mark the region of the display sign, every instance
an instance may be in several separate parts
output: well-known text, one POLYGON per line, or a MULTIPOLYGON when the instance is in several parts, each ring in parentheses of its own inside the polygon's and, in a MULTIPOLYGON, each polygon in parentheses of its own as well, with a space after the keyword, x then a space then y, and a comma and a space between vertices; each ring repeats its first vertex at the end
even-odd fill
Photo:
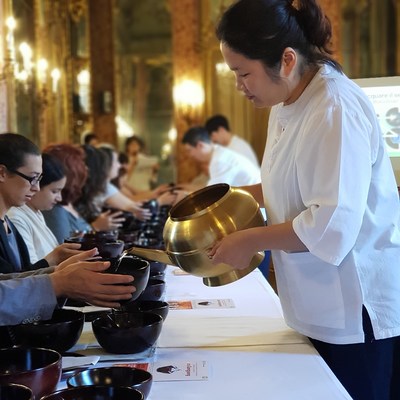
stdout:
POLYGON ((381 127, 383 136, 385 141, 388 153, 391 158, 392 163, 395 173, 398 185, 400 184, 400 77, 382 77, 378 78, 374 78, 356 79, 354 80, 365 92, 373 104, 381 127))

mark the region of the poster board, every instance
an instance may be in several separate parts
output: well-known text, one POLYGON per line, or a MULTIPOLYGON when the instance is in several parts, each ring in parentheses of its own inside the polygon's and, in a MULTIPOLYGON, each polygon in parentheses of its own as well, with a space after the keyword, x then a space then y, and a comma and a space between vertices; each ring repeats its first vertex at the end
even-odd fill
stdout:
POLYGON ((358 84, 365 92, 373 104, 381 127, 387 150, 391 160, 396 177, 397 185, 400 186, 400 76, 386 77, 373 78, 355 79, 354 82, 358 84))

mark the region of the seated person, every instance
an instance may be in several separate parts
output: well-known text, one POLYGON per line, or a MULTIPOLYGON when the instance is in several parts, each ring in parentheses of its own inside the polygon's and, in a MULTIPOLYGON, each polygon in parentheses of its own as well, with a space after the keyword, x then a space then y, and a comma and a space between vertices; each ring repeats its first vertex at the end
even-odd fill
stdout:
POLYGON ((61 199, 61 193, 66 181, 64 170, 60 161, 48 154, 42 154, 42 178, 40 182, 40 190, 29 200, 23 205, 19 207, 12 207, 7 213, 7 215, 17 229, 19 233, 22 237, 27 247, 30 259, 32 264, 43 258, 47 260, 50 265, 56 265, 61 262, 66 258, 77 253, 80 246, 75 244, 61 244, 60 247, 72 250, 63 252, 63 258, 59 258, 60 249, 56 249, 59 245, 57 239, 47 225, 42 214, 41 210, 51 210, 61 199))
MULTIPOLYGON (((150 218, 151 214, 147 209, 141 207, 141 202, 134 201, 123 193, 115 186, 111 182, 118 174, 120 168, 120 164, 117 152, 113 148, 108 145, 100 145, 99 150, 104 153, 106 157, 105 164, 109 164, 109 169, 107 187, 106 192, 99 196, 97 200, 99 203, 99 210, 104 206, 116 209, 132 212, 135 217, 142 220, 150 218)), ((157 201, 160 206, 174 204, 176 197, 176 192, 168 190, 157 198, 157 201)))
POLYGON ((59 249, 57 253, 57 257, 50 260, 42 259, 33 264, 31 264, 27 247, 21 235, 6 214, 10 208, 14 206, 18 207, 23 205, 28 201, 40 190, 39 183, 42 177, 42 160, 40 152, 36 145, 22 135, 11 133, 5 133, 0 135, 0 218, 1 222, 0 227, 0 273, 8 273, 42 268, 49 266, 49 261, 54 262, 58 260, 62 260, 69 256, 71 251, 74 247, 67 246, 59 249))
POLYGON ((67 178, 66 183, 62 191, 62 200, 50 210, 43 212, 46 223, 56 237, 59 243, 63 243, 65 239, 79 233, 96 230, 97 231, 116 229, 120 221, 119 213, 103 213, 90 223, 80 214, 75 205, 82 193, 82 189, 86 183, 88 173, 84 158, 85 154, 81 147, 73 144, 62 143, 48 146, 44 149, 44 153, 50 154, 60 160, 62 164, 67 178))
POLYGON ((221 115, 214 115, 207 120, 205 126, 211 138, 214 143, 219 144, 239 153, 246 157, 251 161, 257 166, 259 167, 259 162, 255 153, 253 149, 249 143, 242 138, 236 135, 231 132, 228 120, 225 116, 221 115))
POLYGON ((71 298, 102 307, 120 308, 119 301, 129 299, 135 290, 134 285, 127 285, 134 280, 130 275, 109 274, 103 273, 109 266, 109 262, 97 261, 84 261, 95 256, 97 252, 96 248, 87 251, 83 251, 57 266, 20 273, 0 274, 0 301, 2 305, 0 309, 0 326, 13 325, 39 320, 51 319, 54 309, 64 302, 65 298, 71 298))
MULTIPOLYGON (((226 183, 232 186, 243 186, 255 184, 260 182, 260 169, 245 157, 225 147, 212 143, 207 130, 204 127, 198 126, 189 129, 184 135, 182 139, 187 155, 196 161, 204 165, 208 165, 208 170, 209 178, 205 186, 220 183, 226 183)), ((200 189, 200 187, 191 187, 192 190, 200 189)))

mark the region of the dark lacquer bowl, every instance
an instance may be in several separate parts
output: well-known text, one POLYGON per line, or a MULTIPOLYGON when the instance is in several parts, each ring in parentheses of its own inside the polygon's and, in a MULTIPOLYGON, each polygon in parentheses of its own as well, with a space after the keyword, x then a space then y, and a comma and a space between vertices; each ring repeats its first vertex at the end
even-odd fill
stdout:
POLYGON ((92 330, 98 342, 103 349, 109 353, 122 354, 133 354, 142 352, 148 349, 155 344, 161 332, 163 320, 159 314, 147 313, 111 313, 102 316, 96 319, 92 322, 92 330))
POLYGON ((151 275, 154 275, 158 273, 164 273, 166 269, 167 265, 167 264, 155 261, 149 261, 150 265, 150 271, 151 275))
POLYGON ((159 300, 147 300, 140 301, 138 300, 124 305, 123 310, 129 312, 150 312, 155 313, 161 316, 165 320, 168 314, 169 310, 169 305, 167 302, 159 300))
POLYGON ((33 394, 31 390, 31 389, 26 386, 18 384, 9 384, 5 385, 0 385, 0 399, 3 400, 33 400, 33 394))
POLYGON ((165 291, 166 284, 164 280, 150 278, 146 287, 143 292, 137 299, 139 301, 146 301, 150 300, 154 301, 161 300, 165 291))
POLYGON ((132 298, 129 300, 124 300, 119 303, 124 304, 137 299, 142 293, 146 287, 149 279, 150 270, 150 266, 149 262, 143 259, 131 255, 127 255, 122 257, 118 264, 114 264, 104 272, 111 273, 131 275, 135 278, 132 284, 136 289, 136 291, 132 293, 132 298))
POLYGON ((130 387, 104 386, 84 386, 80 387, 77 387, 60 390, 41 398, 41 400, 144 400, 143 394, 139 391, 130 387))
POLYGON ((122 240, 100 239, 83 237, 71 238, 65 239, 65 243, 77 243, 81 244, 81 250, 87 250, 97 247, 100 257, 108 259, 115 259, 121 255, 125 245, 122 240))
POLYGON ((138 390, 143 393, 145 400, 148 396, 153 382, 152 374, 149 372, 141 369, 128 367, 109 367, 89 369, 79 372, 67 380, 67 387, 74 387, 98 385, 103 386, 117 386, 130 387, 138 390))
POLYGON ((53 350, 41 348, 25 348, 16 347, 16 348, 0 349, 0 385, 12 383, 20 384, 29 387, 32 391, 36 399, 40 399, 41 397, 54 391, 61 377, 62 363, 62 358, 60 354, 53 350))
POLYGON ((62 353, 75 345, 79 339, 81 335, 85 320, 84 313, 78 311, 66 309, 58 309, 54 311, 51 319, 36 322, 28 324, 22 324, 14 327, 14 331, 18 342, 26 347, 40 347, 52 349, 62 353))

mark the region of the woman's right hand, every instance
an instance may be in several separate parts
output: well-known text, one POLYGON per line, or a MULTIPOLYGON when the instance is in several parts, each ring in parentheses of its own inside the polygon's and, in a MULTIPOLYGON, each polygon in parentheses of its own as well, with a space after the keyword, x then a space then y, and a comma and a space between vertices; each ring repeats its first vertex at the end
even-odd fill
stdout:
POLYGON ((87 302, 94 305, 105 307, 116 308, 120 307, 119 301, 124 300, 129 300, 136 289, 132 283, 133 277, 129 275, 111 274, 103 273, 109 267, 110 263, 101 261, 79 261, 49 274, 56 297, 66 297, 87 302))
POLYGON ((116 230, 121 227, 125 219, 122 215, 123 215, 123 211, 118 211, 114 212, 110 210, 107 210, 99 215, 91 224, 93 228, 97 231, 116 230))

